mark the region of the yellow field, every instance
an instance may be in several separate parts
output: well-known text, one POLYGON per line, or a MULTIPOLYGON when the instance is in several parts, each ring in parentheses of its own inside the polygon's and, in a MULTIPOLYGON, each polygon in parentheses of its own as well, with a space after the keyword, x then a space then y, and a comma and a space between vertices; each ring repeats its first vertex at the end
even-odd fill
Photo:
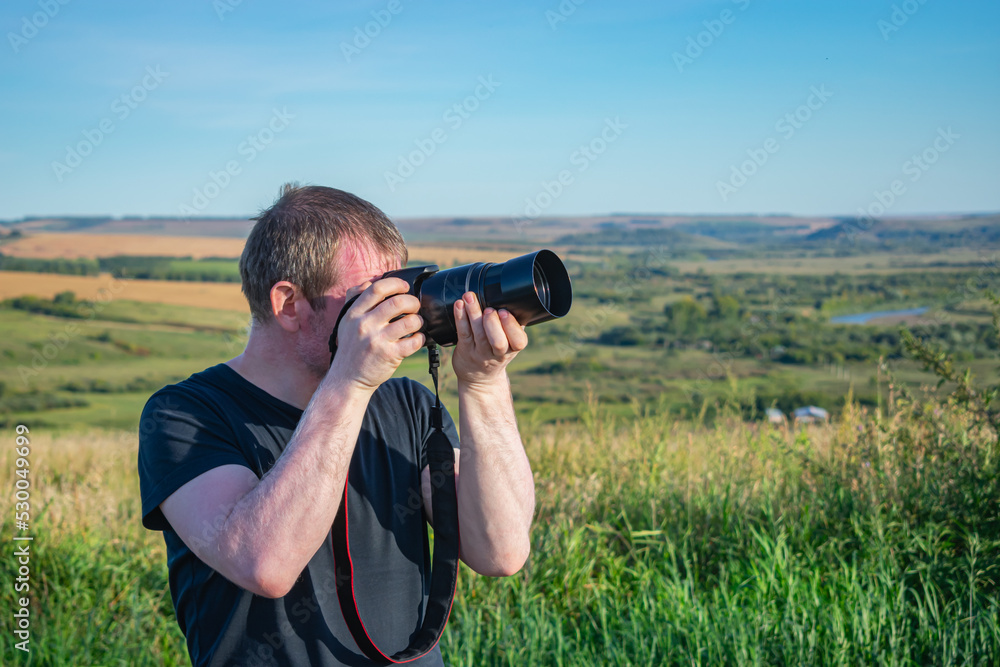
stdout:
POLYGON ((4 245, 2 249, 3 253, 10 256, 34 258, 93 258, 119 255, 150 256, 171 256, 200 258, 205 257, 239 257, 244 245, 244 239, 234 238, 133 235, 69 233, 38 233, 4 245))
MULTIPOLYGON (((121 298, 130 300, 250 312, 237 283, 206 283, 181 281, 115 280, 106 274, 96 277, 24 272, 0 272, 0 299, 29 295, 50 298, 59 292, 73 291, 79 299, 121 298)), ((238 257, 242 251, 244 240, 235 238, 134 235, 111 235, 76 233, 40 233, 4 245, 1 250, 5 255, 35 258, 90 258, 126 255, 213 257, 238 257)), ((442 268, 472 262, 502 262, 522 253, 516 249, 491 249, 472 246, 427 244, 411 244, 409 248, 410 259, 439 264, 442 268)))
MULTIPOLYGON (((4 245, 1 251, 10 256, 33 258, 64 258, 69 259, 106 257, 118 255, 147 256, 208 257, 239 257, 245 242, 239 238, 164 236, 133 234, 38 233, 4 245)), ((472 246, 415 243, 409 245, 410 258, 438 264, 443 267, 472 262, 501 262, 517 255, 518 251, 492 249, 472 246)))
POLYGON ((108 273, 97 276, 73 276, 41 273, 0 271, 0 299, 29 295, 50 298, 62 291, 73 291, 78 299, 105 299, 109 298, 203 307, 244 312, 250 311, 237 283, 208 283, 173 281, 127 280, 114 279, 108 273))
POLYGON ((443 268, 455 265, 476 262, 503 262, 528 251, 521 249, 517 250, 480 248, 475 246, 447 245, 414 243, 407 245, 410 261, 419 260, 437 264, 443 268))

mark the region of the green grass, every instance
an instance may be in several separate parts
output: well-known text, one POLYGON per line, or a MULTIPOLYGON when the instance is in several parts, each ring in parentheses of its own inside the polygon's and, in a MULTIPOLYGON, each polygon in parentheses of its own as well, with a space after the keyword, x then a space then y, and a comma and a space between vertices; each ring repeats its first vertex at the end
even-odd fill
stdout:
POLYGON ((731 419, 708 431, 658 415, 615 420, 593 404, 583 429, 545 430, 528 439, 540 500, 528 570, 505 581, 464 576, 444 645, 457 664, 656 665, 989 665, 1000 655, 1000 530, 995 509, 997 440, 995 433, 968 434, 964 416, 927 423, 914 407, 896 407, 891 414, 850 411, 841 424, 797 432, 753 427, 731 419), (934 430, 944 437, 938 447, 921 442, 934 430))
POLYGON ((90 427, 125 429, 133 430, 137 427, 138 417, 151 393, 150 391, 126 393, 101 393, 85 392, 79 393, 57 392, 57 396, 79 398, 87 402, 86 406, 67 408, 37 412, 14 413, 7 418, 10 424, 25 423, 37 428, 47 428, 64 430, 81 428, 81 424, 90 427))
MULTIPOLYGON (((173 613, 165 575, 165 548, 161 537, 141 528, 134 433, 90 431, 59 435, 48 429, 32 429, 30 459, 32 556, 30 561, 31 639, 29 654, 14 649, 13 631, 9 612, 2 624, 5 640, 0 651, 0 665, 190 665, 173 613)), ((5 488, 14 488, 14 433, 10 430, 10 446, 3 456, 5 488)), ((12 502, 5 502, 0 528, 4 535, 14 534, 12 502)), ((0 560, 0 575, 6 583, 14 581, 16 561, 10 557, 0 560)), ((7 611, 15 609, 12 586, 4 586, 0 602, 7 611)))
POLYGON ((193 276, 200 276, 204 274, 213 274, 221 278, 236 282, 240 280, 238 260, 201 259, 199 260, 187 259, 185 260, 173 260, 169 262, 169 269, 172 273, 183 274, 189 274, 193 276))
POLYGON ((177 306, 166 304, 124 300, 115 300, 103 305, 100 316, 105 319, 116 319, 153 324, 173 324, 181 326, 214 330, 242 330, 249 322, 249 315, 235 311, 185 306, 177 306))
MULTIPOLYGON (((527 450, 536 474, 537 506, 529 565, 507 580, 481 577, 464 568, 442 649, 449 665, 993 665, 1000 651, 1000 529, 995 505, 1000 486, 997 434, 975 427, 959 405, 938 414, 919 403, 897 402, 883 411, 847 410, 841 422, 799 430, 753 425, 723 414, 712 430, 650 410, 616 418, 595 402, 581 408, 577 424, 523 426, 527 450)), ((186 665, 183 643, 170 607, 162 540, 140 528, 133 433, 92 432, 33 437, 33 541, 32 664, 186 665)), ((24 664, 7 640, 0 649, 2 664, 24 664)), ((12 485, 12 452, 4 452, 1 478, 12 485)), ((13 580, 13 558, 0 559, 0 577, 13 580)), ((0 617, 0 632, 11 637, 10 614, 0 617)), ((11 609, 11 589, 4 587, 0 603, 11 609)), ((0 530, 12 533, 7 506, 0 530)))

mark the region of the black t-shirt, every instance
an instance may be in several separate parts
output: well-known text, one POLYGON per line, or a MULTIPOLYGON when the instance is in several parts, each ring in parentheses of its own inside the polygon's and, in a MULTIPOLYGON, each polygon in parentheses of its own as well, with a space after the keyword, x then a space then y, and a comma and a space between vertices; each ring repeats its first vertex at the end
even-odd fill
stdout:
MULTIPOLYGON (((170 588, 176 614, 194 665, 372 665, 358 650, 343 619, 336 593, 331 538, 316 552, 287 596, 277 599, 262 598, 234 584, 206 565, 180 540, 159 509, 160 503, 184 484, 214 467, 229 464, 248 466, 260 479, 274 464, 293 434, 303 411, 273 397, 222 363, 154 393, 145 406, 140 423, 138 464, 141 484, 143 526, 162 531, 166 542, 170 588)), ((420 492, 420 471, 424 468, 433 394, 421 384, 407 379, 393 379, 380 386, 370 399, 350 466, 348 503, 356 597, 367 631, 387 655, 404 648, 422 618, 428 590, 430 563, 428 539, 420 492)), ((411 666, 443 665, 438 647, 411 666)), ((459 446, 454 421, 445 413, 445 431, 455 447, 459 446)))

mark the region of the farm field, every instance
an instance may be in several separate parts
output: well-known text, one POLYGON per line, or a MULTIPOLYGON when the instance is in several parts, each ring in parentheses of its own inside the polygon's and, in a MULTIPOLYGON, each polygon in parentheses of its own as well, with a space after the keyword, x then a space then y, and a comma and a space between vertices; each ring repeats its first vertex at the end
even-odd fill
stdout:
MULTIPOLYGON (((118 255, 135 256, 172 256, 196 259, 211 258, 238 258, 242 251, 245 239, 240 238, 133 234, 53 233, 43 232, 26 236, 0 245, 0 253, 14 257, 47 259, 58 258, 69 259, 109 257, 118 255)), ((408 244, 411 259, 436 264, 445 267, 472 262, 501 262, 527 251, 521 247, 471 242, 464 244, 448 244, 416 242, 408 244)))
POLYGON ((201 258, 206 257, 238 257, 242 251, 244 238, 224 238, 123 234, 67 233, 47 233, 43 232, 8 242, 0 247, 0 251, 11 256, 33 258, 93 258, 120 255, 142 256, 147 255, 201 258))
MULTIPOLYGON (((638 405, 665 405, 675 415, 716 414, 715 405, 738 396, 747 403, 747 418, 758 418, 771 403, 786 411, 811 402, 837 413, 848 393, 871 406, 887 398, 878 378, 879 359, 902 379, 920 385, 935 379, 902 352, 898 326, 916 327, 962 357, 981 382, 997 371, 989 353, 989 311, 978 290, 996 282, 999 272, 989 247, 955 247, 936 253, 858 251, 846 257, 817 257, 792 247, 765 258, 726 258, 694 262, 665 244, 638 249, 584 245, 563 250, 574 281, 575 306, 567 318, 530 330, 531 344, 510 369, 519 415, 542 422, 574 418, 575 407, 592 394, 610 413, 631 414, 638 405), (907 309, 915 305, 931 308, 922 315, 876 321, 870 326, 830 326, 828 317, 877 310, 907 309)), ((0 402, 0 420, 29 419, 61 428, 91 425, 133 427, 136 416, 114 402, 132 405, 153 388, 239 354, 245 341, 249 310, 236 282, 199 282, 196 276, 212 273, 217 281, 237 279, 235 260, 169 259, 156 244, 156 257, 131 256, 117 267, 128 277, 152 261, 179 279, 149 280, 12 271, 0 272, 0 300, 33 295, 47 300, 71 291, 73 302, 60 307, 27 302, 4 312, 1 367, 12 380, 0 402), (22 373, 70 322, 79 332, 40 373, 22 373)), ((435 262, 443 266, 465 261, 501 261, 526 248, 468 239, 454 245, 411 243, 411 262, 435 262)), ((38 238, 51 258, 63 242, 83 248, 114 235, 78 233, 31 235, 1 246, 2 250, 38 238)), ((185 245, 185 257, 210 256, 215 242, 243 243, 236 238, 172 237, 185 245)), ((426 381, 425 362, 421 354, 404 362, 399 373, 426 381)), ((710 233, 770 229, 770 225, 714 222, 710 233)), ((827 229, 829 221, 794 222, 804 229, 827 229)), ((134 234, 127 238, 151 240, 153 236, 134 234)), ((448 368, 441 379, 448 388, 448 368)))
MULTIPOLYGON (((930 253, 922 244, 878 252, 860 247, 839 258, 826 246, 771 248, 759 257, 732 255, 739 242, 713 238, 706 245, 600 245, 584 235, 579 245, 560 246, 574 285, 574 307, 566 318, 528 329, 530 345, 509 368, 520 428, 536 477, 538 501, 530 564, 516 577, 496 581, 462 569, 456 605, 441 648, 450 664, 544 664, 890 664, 991 665, 1000 653, 1000 526, 997 522, 999 441, 983 403, 1000 378, 1000 347, 987 290, 1000 288, 996 245, 957 246, 930 253), (786 415, 807 404, 830 411, 829 423, 768 425, 764 410, 776 408, 786 415), (882 317, 864 325, 833 325, 832 316, 926 308, 919 316, 882 317), (920 361, 921 348, 950 359, 955 372, 944 380, 920 361)), ((135 451, 139 412, 155 389, 241 353, 247 337, 248 312, 237 282, 201 282, 198 274, 231 281, 236 262, 191 249, 206 239, 191 237, 175 258, 157 250, 155 262, 177 279, 157 280, 0 271, 0 424, 30 428, 32 478, 40 508, 34 529, 39 551, 35 631, 46 639, 37 664, 188 664, 169 601, 162 538, 140 527, 135 451)), ((414 262, 501 261, 533 248, 471 239, 458 243, 413 243, 409 251, 414 262)), ((396 373, 430 385, 425 354, 415 354, 396 373)), ((446 354, 441 374, 444 404, 458 418, 455 383, 446 354)), ((117 266, 126 273, 142 269, 145 259, 134 254, 117 266)), ((7 450, 0 480, 10 486, 14 468, 7 450)), ((11 508, 1 502, 0 530, 10 530, 11 508)), ((830 229, 825 221, 797 221, 806 231, 830 229)), ((0 647, 0 664, 13 661, 10 645, 0 647)))
POLYGON ((0 271, 0 300, 29 295, 50 298, 61 292, 72 291, 80 298, 101 301, 115 298, 144 302, 250 312, 237 284, 134 280, 115 279, 106 274, 98 276, 76 276, 42 273, 0 271))
POLYGON ((836 273, 877 273, 886 274, 916 271, 953 271, 958 265, 974 269, 997 261, 996 253, 980 250, 960 249, 952 252, 889 255, 883 254, 858 255, 845 257, 780 257, 721 259, 712 261, 696 260, 679 260, 673 265, 683 273, 695 273, 699 271, 710 274, 751 273, 765 273, 808 275, 822 275, 836 273))

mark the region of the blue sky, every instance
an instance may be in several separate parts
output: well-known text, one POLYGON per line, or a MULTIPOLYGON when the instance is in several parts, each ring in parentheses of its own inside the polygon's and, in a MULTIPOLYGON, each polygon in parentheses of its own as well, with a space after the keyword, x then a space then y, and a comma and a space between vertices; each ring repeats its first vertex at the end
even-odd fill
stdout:
POLYGON ((358 193, 396 217, 440 215, 560 215, 620 212, 854 214, 883 200, 886 214, 1000 211, 1000 39, 1000 2, 739 0, 655 2, 584 0, 490 3, 395 0, 279 3, 256 0, 100 2, 37 0, 2 4, 0 64, 4 85, 0 111, 0 219, 32 215, 250 215, 270 203, 285 180, 328 185, 358 193))

